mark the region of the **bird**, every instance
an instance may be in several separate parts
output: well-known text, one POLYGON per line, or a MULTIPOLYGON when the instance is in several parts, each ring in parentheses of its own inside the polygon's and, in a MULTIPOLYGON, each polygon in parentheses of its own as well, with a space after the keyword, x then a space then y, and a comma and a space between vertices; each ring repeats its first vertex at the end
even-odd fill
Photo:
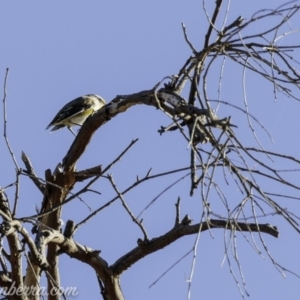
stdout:
POLYGON ((105 100, 101 97, 97 95, 93 94, 89 94, 87 95, 81 96, 71 101, 61 108, 54 118, 46 128, 46 130, 53 126, 50 132, 66 127, 72 132, 72 134, 76 136, 76 134, 72 131, 71 127, 76 125, 81 126, 85 121, 88 117, 101 108, 106 105, 105 100))

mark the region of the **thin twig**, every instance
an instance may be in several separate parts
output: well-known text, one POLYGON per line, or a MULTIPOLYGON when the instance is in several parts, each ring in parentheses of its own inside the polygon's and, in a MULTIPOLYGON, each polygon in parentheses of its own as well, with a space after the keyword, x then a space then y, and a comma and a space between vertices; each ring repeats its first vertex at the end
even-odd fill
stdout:
POLYGON ((122 194, 119 191, 113 179, 111 174, 110 174, 107 176, 116 193, 118 194, 118 197, 121 201, 123 206, 131 218, 133 222, 137 224, 140 228, 144 235, 144 241, 148 241, 148 237, 145 229, 141 222, 137 220, 129 208, 124 199, 122 194))
POLYGON ((8 150, 15 165, 17 171, 18 170, 19 172, 19 167, 15 158, 15 156, 8 140, 7 131, 7 118, 6 107, 7 89, 7 83, 9 71, 9 68, 7 68, 6 71, 5 79, 4 80, 4 89, 3 106, 4 124, 4 139, 5 139, 8 150))

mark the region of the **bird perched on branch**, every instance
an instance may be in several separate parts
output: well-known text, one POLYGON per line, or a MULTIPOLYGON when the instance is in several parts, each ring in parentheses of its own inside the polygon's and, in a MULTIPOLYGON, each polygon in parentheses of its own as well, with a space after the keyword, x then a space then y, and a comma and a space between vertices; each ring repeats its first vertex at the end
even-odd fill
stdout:
POLYGON ((75 99, 66 104, 56 115, 47 127, 46 130, 52 126, 51 132, 60 129, 67 126, 69 130, 76 136, 74 132, 72 131, 71 127, 76 125, 81 126, 90 115, 101 108, 106 104, 105 100, 101 97, 97 95, 91 94, 87 94, 89 95, 82 96, 75 99))

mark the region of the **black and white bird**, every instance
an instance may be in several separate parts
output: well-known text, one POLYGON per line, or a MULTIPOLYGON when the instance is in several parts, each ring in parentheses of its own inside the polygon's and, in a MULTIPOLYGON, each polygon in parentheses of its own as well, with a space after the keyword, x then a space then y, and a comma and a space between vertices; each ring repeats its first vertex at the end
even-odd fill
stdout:
POLYGON ((62 128, 66 127, 75 135, 71 128, 71 127, 76 125, 81 126, 89 116, 107 104, 102 97, 94 94, 87 94, 89 95, 82 96, 75 99, 66 104, 56 115, 47 127, 46 130, 52 126, 51 132, 62 128))

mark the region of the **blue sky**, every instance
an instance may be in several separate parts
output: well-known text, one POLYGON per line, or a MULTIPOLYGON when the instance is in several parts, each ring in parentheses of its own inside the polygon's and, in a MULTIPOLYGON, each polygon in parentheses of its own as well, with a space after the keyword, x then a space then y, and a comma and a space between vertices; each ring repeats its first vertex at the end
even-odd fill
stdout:
MULTIPOLYGON (((46 168, 53 169, 62 159, 73 141, 73 137, 68 130, 61 130, 50 134, 45 128, 60 108, 67 102, 81 95, 92 93, 99 94, 109 102, 117 95, 123 95, 150 89, 165 76, 176 74, 192 53, 184 40, 181 23, 185 24, 190 40, 199 51, 204 43, 204 38, 208 25, 201 1, 124 1, 111 1, 51 1, 1 2, 0 7, 0 85, 4 80, 6 67, 10 68, 7 90, 8 136, 19 165, 23 167, 20 157, 23 150, 30 158, 37 174, 43 178, 46 168)), ((101 164, 106 167, 135 137, 140 139, 134 147, 111 171, 119 188, 123 190, 133 182, 138 174, 141 178, 151 167, 153 174, 177 168, 188 166, 190 157, 186 142, 179 133, 167 133, 160 137, 156 130, 171 123, 164 114, 150 107, 138 106, 112 120, 99 129, 76 168, 80 170, 101 164)), ((186 257, 151 288, 148 287, 174 263, 192 249, 196 237, 191 235, 138 262, 121 276, 121 285, 126 299, 187 299, 187 283, 192 263, 192 254, 186 257)), ((256 114, 273 136, 274 143, 257 127, 259 137, 270 151, 276 151, 299 157, 298 146, 298 117, 299 103, 280 94, 275 102, 271 85, 247 72, 246 79, 250 113, 256 114)), ((236 284, 231 275, 226 261, 221 267, 224 255, 224 231, 220 229, 202 233, 199 242, 190 299, 240 299, 236 284)), ((143 236, 117 201, 76 232, 75 241, 101 251, 102 257, 110 264, 114 263, 119 257, 136 246, 137 239, 143 236)), ((265 254, 263 258, 256 254, 242 235, 237 232, 237 245, 250 299, 299 299, 299 279, 288 273, 286 279, 282 278, 265 254)), ((189 198, 189 182, 187 178, 167 192, 143 214, 144 222, 150 238, 162 235, 173 226, 175 219, 175 201, 179 195, 182 200, 182 216, 188 213, 195 223, 200 221, 202 210, 200 192, 189 198)), ((279 264, 300 274, 299 250, 300 246, 299 236, 288 224, 278 217, 271 217, 262 221, 278 226, 281 238, 264 237, 270 251, 279 264)), ((62 286, 77 286, 79 293, 76 299, 99 299, 99 290, 94 271, 63 254, 60 259, 62 286)), ((186 173, 182 173, 148 182, 124 197, 132 211, 137 214, 164 189, 186 173)), ((230 64, 225 68, 222 99, 243 107, 242 90, 242 68, 230 64)), ((278 0, 246 1, 236 0, 231 2, 228 23, 241 16, 247 20, 259 9, 276 7, 284 2, 278 0)), ((35 205, 41 204, 42 196, 29 179, 21 177, 18 217, 35 214, 35 205)), ((222 117, 232 115, 232 124, 238 124, 237 135, 243 142, 254 141, 244 115, 223 105, 217 113, 222 117)), ((82 197, 92 209, 96 209, 115 196, 107 181, 102 179, 93 186, 102 195, 86 194, 82 197)), ((15 180, 14 168, 3 139, 0 139, 1 157, 0 186, 5 187, 15 180)), ((64 207, 63 220, 73 219, 77 223, 90 213, 89 208, 77 199, 64 207)), ((216 98, 220 71, 218 65, 208 85, 209 96, 216 98)), ((287 201, 283 206, 299 212, 299 204, 295 201, 287 201)), ((284 42, 298 43, 299 37, 297 33, 286 38, 284 42)), ((292 29, 300 28, 296 17, 289 25, 292 29)), ((269 24, 260 24, 252 28, 256 32, 269 24)), ((208 11, 212 13, 212 1, 205 1, 208 11)), ((14 195, 14 188, 6 190, 12 201, 14 195)), ((237 196, 237 190, 229 190, 232 200, 237 196)), ((1 108, 0 124, 4 124, 1 108)), ((293 177, 299 178, 299 174, 294 172, 293 177)), ((218 210, 217 202, 211 204, 218 210)))

